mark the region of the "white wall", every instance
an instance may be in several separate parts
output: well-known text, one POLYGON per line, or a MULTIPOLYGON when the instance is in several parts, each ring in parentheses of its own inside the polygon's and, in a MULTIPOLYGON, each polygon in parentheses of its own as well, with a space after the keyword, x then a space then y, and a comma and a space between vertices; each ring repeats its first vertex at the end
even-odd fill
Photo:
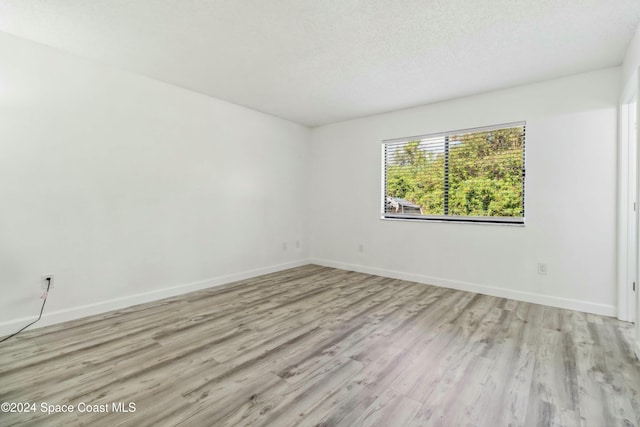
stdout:
MULTIPOLYGON (((623 69, 621 99, 622 102, 628 101, 628 97, 634 94, 638 95, 639 81, 638 69, 640 66, 640 26, 639 26, 628 48, 623 62, 622 69, 623 69)), ((636 292, 636 354, 640 359, 640 292, 636 292)), ((620 206, 624 206, 623 202, 620 206)), ((637 134, 640 138, 640 133, 637 134)))
POLYGON ((50 295, 42 325, 300 264, 307 258, 306 219, 307 171, 309 148, 309 129, 296 124, 123 71, 117 70, 0 33, 0 228, 0 334, 9 333, 36 316, 40 306, 40 274, 54 273, 56 289, 50 295), (295 249, 295 240, 301 240, 301 249, 295 249), (286 240, 289 250, 281 249, 286 240))
POLYGON ((318 263, 558 306, 615 316, 616 186, 616 153, 617 101, 620 90, 621 69, 617 67, 536 84, 319 127, 312 130, 310 239, 312 260, 318 263), (526 223, 524 227, 510 226, 381 220, 381 140, 521 120, 527 120, 526 161, 526 223), (537 262, 548 262, 548 276, 536 274, 537 262), (362 243, 365 250, 360 254, 357 246, 362 243))
POLYGON ((640 25, 636 31, 634 36, 630 43, 624 58, 622 66, 622 78, 623 86, 625 89, 627 85, 632 84, 636 86, 636 76, 638 68, 640 65, 640 25))

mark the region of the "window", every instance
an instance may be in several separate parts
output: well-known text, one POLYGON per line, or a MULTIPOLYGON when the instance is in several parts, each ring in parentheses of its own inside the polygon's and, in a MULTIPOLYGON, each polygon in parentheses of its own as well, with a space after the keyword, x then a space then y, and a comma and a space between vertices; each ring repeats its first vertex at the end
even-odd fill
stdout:
POLYGON ((383 218, 484 222, 524 224, 525 134, 525 122, 510 124, 383 141, 384 180, 383 207, 383 218))

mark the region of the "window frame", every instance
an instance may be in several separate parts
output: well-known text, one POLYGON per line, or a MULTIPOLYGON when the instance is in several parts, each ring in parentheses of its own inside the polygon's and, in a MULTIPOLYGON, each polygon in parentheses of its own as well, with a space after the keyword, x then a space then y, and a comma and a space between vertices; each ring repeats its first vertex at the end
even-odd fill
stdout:
MULTIPOLYGON (((449 131, 418 135, 414 136, 382 140, 381 147, 382 180, 381 215, 381 220, 403 221, 465 223, 509 225, 514 226, 524 226, 525 222, 526 168, 526 121, 521 121, 449 131), (387 178, 386 149, 387 145, 407 143, 412 141, 442 137, 446 140, 453 135, 456 135, 512 128, 523 127, 522 146, 522 217, 480 216, 434 215, 407 215, 390 213, 386 212, 387 201, 386 186, 387 178)), ((443 180, 447 186, 448 177, 443 168, 443 180)), ((445 198, 445 203, 449 198, 445 198)))

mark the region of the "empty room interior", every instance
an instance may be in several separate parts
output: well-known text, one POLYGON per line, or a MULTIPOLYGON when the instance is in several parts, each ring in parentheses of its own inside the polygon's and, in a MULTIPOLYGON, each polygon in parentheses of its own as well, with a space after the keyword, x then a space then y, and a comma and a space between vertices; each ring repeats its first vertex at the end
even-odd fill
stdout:
POLYGON ((0 0, 0 426, 597 426, 640 426, 640 325, 638 225, 639 164, 637 127, 640 54, 640 3, 636 0, 423 0, 262 1, 212 0, 163 1, 0 0))

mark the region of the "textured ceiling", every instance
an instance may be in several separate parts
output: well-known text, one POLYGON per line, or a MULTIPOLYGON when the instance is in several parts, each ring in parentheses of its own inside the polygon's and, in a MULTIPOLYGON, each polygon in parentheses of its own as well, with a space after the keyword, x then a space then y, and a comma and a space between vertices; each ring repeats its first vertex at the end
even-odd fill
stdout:
POLYGON ((620 64, 640 18, 640 0, 208 0, 0 0, 0 30, 199 92, 311 126, 357 117, 620 64))

